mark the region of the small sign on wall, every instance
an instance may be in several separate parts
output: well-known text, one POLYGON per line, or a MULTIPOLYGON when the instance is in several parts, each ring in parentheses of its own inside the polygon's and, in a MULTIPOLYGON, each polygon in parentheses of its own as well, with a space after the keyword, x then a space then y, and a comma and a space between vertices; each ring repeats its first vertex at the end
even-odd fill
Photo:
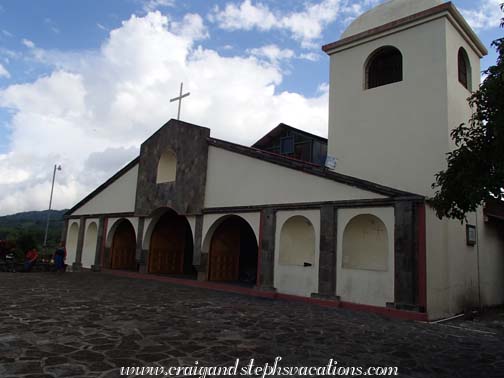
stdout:
POLYGON ((466 224, 466 241, 467 245, 472 246, 474 246, 475 245, 477 240, 476 227, 473 225, 466 224))
POLYGON ((325 165, 325 167, 331 170, 335 170, 337 165, 337 161, 336 157, 328 155, 327 154, 325 165))

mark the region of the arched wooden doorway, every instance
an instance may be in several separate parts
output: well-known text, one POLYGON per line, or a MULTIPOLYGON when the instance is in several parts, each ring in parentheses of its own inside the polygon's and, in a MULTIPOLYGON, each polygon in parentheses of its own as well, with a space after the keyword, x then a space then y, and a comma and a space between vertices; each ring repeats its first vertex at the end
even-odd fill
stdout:
POLYGON ((192 264, 193 248, 193 240, 190 226, 186 218, 172 211, 168 211, 164 215, 160 217, 153 230, 150 243, 149 254, 149 273, 183 275, 192 275, 196 273, 192 264))
POLYGON ((209 254, 209 280, 214 281, 222 281, 239 282, 245 284, 253 285, 256 284, 258 260, 258 247, 256 238, 254 232, 248 223, 243 219, 237 216, 231 216, 223 221, 215 230, 211 241, 209 254))
POLYGON ((129 221, 124 219, 125 220, 120 220, 114 232, 111 249, 110 265, 111 269, 132 270, 137 270, 137 266, 135 257, 136 253, 136 240, 135 231, 132 225, 129 221))

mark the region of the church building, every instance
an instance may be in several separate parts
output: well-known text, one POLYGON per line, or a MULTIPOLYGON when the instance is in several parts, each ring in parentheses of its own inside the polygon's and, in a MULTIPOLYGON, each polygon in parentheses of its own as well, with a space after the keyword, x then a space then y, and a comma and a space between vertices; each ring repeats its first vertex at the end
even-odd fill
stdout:
POLYGON ((211 137, 210 129, 172 119, 141 144, 140 155, 67 212, 64 237, 71 269, 113 269, 247 287, 262 292, 377 310, 391 309, 419 315, 425 319, 437 319, 458 313, 469 307, 504 303, 504 206, 498 200, 468 215, 467 223, 437 218, 427 199, 433 196, 435 174, 446 167, 446 154, 454 146, 449 131, 471 118, 467 98, 480 84, 480 60, 488 51, 452 3, 435 0, 392 0, 376 7, 354 20, 338 40, 322 47, 330 59, 330 85, 328 139, 281 124, 250 147, 211 137))

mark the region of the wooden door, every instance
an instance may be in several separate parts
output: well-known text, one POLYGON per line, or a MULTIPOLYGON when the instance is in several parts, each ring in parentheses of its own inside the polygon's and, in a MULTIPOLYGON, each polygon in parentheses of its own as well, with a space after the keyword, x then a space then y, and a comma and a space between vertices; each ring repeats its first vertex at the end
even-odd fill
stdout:
POLYGON ((221 224, 217 229, 213 235, 210 250, 210 265, 209 280, 216 281, 238 281, 239 277, 240 236, 240 225, 230 219, 221 224))
POLYGON ((186 240, 186 226, 180 218, 173 216, 167 219, 161 219, 154 231, 152 236, 149 254, 149 272, 153 273, 174 274, 183 274, 184 255, 186 240))
POLYGON ((136 241, 134 229, 129 222, 123 221, 115 231, 111 251, 111 269, 136 270, 136 261, 135 257, 136 251, 136 241))

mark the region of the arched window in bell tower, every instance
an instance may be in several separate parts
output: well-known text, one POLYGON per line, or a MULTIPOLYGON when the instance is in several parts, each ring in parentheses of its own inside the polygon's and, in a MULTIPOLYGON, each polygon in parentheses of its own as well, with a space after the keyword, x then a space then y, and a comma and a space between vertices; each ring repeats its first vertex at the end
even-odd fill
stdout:
POLYGON ((401 81, 403 80, 403 60, 401 52, 397 48, 390 46, 385 46, 374 51, 369 57, 365 66, 365 88, 369 89, 401 81))
POLYGON ((471 68, 470 63, 467 52, 461 47, 458 52, 458 80, 466 89, 471 90, 471 68))

